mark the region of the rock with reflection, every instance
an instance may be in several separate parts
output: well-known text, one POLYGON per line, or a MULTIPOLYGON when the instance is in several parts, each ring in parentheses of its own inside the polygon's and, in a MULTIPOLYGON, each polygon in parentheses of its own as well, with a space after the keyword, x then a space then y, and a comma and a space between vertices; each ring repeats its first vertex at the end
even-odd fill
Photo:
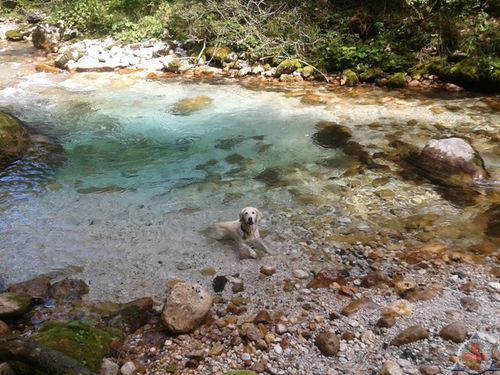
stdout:
POLYGON ((484 167, 484 162, 476 150, 467 142, 463 139, 455 137, 442 139, 433 139, 428 142, 421 152, 417 160, 418 164, 424 175, 432 180, 445 185, 452 186, 473 186, 485 180, 489 176, 484 167))
POLYGON ((31 144, 27 131, 18 119, 11 115, 0 111, 0 169, 5 167, 10 163, 22 157, 25 152, 27 151, 31 144))

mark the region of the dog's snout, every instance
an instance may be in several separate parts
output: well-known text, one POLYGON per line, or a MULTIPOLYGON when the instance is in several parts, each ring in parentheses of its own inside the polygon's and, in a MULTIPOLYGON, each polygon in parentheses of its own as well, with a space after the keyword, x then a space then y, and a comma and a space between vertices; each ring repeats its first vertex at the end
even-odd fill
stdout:
POLYGON ((253 224, 253 219, 254 218, 250 217, 248 219, 248 224, 253 224))

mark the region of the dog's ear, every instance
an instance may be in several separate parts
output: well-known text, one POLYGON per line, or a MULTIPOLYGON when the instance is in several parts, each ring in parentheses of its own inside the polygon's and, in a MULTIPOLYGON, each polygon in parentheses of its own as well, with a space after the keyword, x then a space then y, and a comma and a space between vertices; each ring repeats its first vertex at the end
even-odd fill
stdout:
POLYGON ((244 222, 244 213, 245 209, 242 209, 239 214, 239 220, 240 222, 244 222))
POLYGON ((262 218, 262 214, 260 210, 256 209, 256 219, 258 223, 262 218))

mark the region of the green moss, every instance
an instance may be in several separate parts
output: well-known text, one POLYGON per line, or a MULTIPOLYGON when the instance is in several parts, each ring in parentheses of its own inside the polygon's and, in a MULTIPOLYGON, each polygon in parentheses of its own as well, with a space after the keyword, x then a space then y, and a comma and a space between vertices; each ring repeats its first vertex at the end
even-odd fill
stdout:
POLYGON ((391 88, 400 88, 405 87, 407 83, 406 80, 406 74, 402 72, 400 72, 393 74, 386 82, 386 86, 390 87, 391 88))
POLYGON ((29 140, 23 127, 19 121, 14 117, 6 113, 0 112, 0 168, 17 159, 26 151, 29 145, 29 140))
POLYGON ((344 69, 343 76, 345 80, 345 85, 351 87, 356 85, 359 81, 359 79, 356 73, 353 71, 349 69, 345 70, 344 69))
POLYGON ((283 61, 277 66, 276 75, 278 76, 282 74, 290 74, 297 70, 298 69, 302 68, 302 64, 296 59, 287 59, 283 61))
POLYGON ((366 72, 361 73, 359 77, 361 81, 368 82, 374 82, 375 80, 384 76, 384 71, 380 68, 370 68, 365 71, 366 72))
POLYGON ((307 78, 314 75, 315 73, 315 69, 311 66, 305 66, 302 70, 302 76, 305 78, 307 78))
POLYGON ((31 306, 32 298, 30 295, 26 294, 16 294, 12 296, 11 300, 15 301, 20 307, 21 310, 25 312, 28 311, 31 306))
POLYGON ((23 40, 23 36, 24 36, 20 29, 13 29, 15 30, 10 30, 5 33, 5 36, 7 40, 14 41, 19 41, 23 40))
POLYGON ((223 66, 223 63, 228 62, 228 57, 230 53, 231 52, 229 48, 225 47, 210 47, 206 49, 205 54, 207 60, 210 60, 218 66, 221 67, 223 66))
POLYGON ((45 324, 41 330, 33 336, 33 339, 43 345, 62 352, 71 357, 77 360, 94 371, 98 369, 103 358, 108 354, 112 340, 120 337, 119 333, 115 330, 105 330, 94 328, 89 321, 71 321, 66 323, 50 322, 45 324))

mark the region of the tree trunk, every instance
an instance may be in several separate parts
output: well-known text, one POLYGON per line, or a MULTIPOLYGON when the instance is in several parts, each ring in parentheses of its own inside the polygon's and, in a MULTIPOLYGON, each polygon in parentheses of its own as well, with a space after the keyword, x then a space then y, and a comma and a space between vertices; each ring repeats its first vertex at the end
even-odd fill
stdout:
POLYGON ((37 369, 52 375, 93 375, 94 373, 74 359, 60 352, 43 346, 30 339, 17 336, 0 337, 0 362, 14 361, 18 361, 37 369))

